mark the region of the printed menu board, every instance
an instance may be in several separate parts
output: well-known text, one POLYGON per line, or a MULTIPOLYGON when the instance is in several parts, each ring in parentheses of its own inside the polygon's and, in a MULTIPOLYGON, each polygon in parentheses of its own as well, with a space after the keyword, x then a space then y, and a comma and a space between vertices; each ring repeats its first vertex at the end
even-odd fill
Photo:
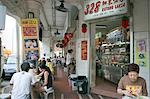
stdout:
POLYGON ((38 37, 39 39, 38 30, 38 20, 36 19, 22 19, 21 23, 22 27, 23 44, 23 49, 24 59, 27 60, 37 60, 39 57, 39 41, 38 37))

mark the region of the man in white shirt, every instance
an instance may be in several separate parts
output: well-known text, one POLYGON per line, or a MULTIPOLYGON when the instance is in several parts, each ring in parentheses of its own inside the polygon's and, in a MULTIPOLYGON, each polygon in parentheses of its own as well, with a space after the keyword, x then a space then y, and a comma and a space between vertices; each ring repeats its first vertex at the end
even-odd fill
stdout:
POLYGON ((10 81, 10 84, 13 85, 11 97, 11 99, 31 99, 31 86, 35 84, 36 81, 35 80, 32 74, 28 73, 28 71, 30 68, 30 64, 28 62, 24 62, 21 66, 22 71, 20 72, 15 73, 12 77, 10 81))
POLYGON ((71 62, 73 57, 72 54, 72 50, 68 50, 68 52, 66 56, 66 65, 68 66, 71 62))

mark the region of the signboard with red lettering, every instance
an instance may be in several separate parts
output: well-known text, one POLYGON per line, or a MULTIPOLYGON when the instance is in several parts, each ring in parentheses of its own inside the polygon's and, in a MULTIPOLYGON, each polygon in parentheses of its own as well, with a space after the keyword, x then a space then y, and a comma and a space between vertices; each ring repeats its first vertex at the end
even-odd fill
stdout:
POLYGON ((85 41, 81 41, 81 60, 87 60, 87 40, 83 40, 85 41))
POLYGON ((22 19, 21 23, 22 29, 23 45, 23 52, 24 60, 37 60, 39 57, 39 41, 38 37, 39 39, 38 26, 38 19, 22 19))
POLYGON ((127 0, 88 0, 84 2, 84 20, 88 20, 100 18, 110 16, 116 15, 123 14, 127 13, 128 9, 127 4, 127 0))

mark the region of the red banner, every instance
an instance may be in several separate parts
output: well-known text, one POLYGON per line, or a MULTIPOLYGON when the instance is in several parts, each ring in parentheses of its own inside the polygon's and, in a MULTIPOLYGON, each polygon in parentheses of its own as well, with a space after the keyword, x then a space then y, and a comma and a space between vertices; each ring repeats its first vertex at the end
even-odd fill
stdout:
POLYGON ((85 41, 81 41, 81 60, 87 60, 87 40, 83 40, 85 41))

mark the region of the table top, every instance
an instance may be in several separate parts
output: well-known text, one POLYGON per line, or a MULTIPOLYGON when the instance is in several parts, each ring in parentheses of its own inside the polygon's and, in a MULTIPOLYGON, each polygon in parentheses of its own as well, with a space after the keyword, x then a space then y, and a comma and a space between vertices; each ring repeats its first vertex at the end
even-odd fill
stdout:
POLYGON ((150 99, 150 97, 146 96, 140 96, 139 99, 150 99))
POLYGON ((10 97, 12 95, 8 93, 2 93, 4 94, 0 94, 0 99, 5 99, 10 97))

